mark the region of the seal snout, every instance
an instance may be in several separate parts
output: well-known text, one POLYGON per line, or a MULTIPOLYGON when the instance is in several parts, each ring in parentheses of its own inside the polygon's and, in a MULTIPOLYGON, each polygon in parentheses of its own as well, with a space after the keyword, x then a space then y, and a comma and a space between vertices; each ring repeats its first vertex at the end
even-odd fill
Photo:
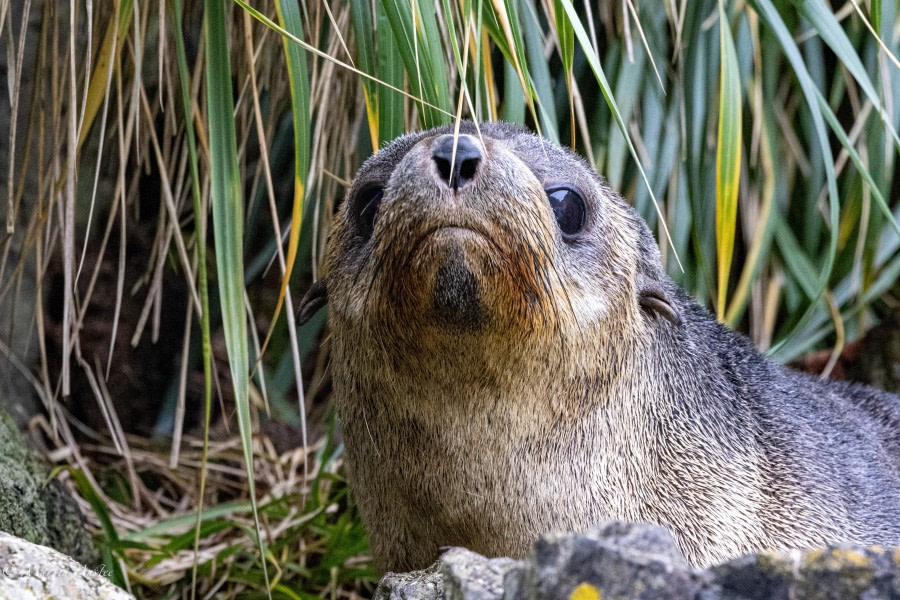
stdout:
POLYGON ((480 162, 483 156, 478 140, 472 136, 465 134, 455 135, 446 133, 435 140, 433 146, 432 157, 441 180, 449 187, 455 191, 469 183, 475 176, 480 162))

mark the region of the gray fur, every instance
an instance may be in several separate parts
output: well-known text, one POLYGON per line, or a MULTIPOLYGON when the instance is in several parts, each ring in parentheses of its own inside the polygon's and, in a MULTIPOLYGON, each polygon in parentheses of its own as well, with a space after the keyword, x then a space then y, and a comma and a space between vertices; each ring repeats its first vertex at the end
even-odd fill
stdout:
MULTIPOLYGON (((723 327, 664 275, 656 243, 644 222, 590 167, 572 153, 514 126, 481 124, 485 156, 473 180, 455 193, 441 185, 430 158, 431 140, 451 128, 409 134, 386 146, 362 166, 329 237, 326 260, 335 392, 346 442, 349 476, 380 568, 405 571, 430 565, 443 546, 461 545, 487 555, 523 556, 535 538, 550 530, 582 530, 610 518, 654 522, 669 528, 687 559, 701 565, 764 549, 808 548, 833 543, 900 545, 900 398, 868 387, 824 381, 793 372, 762 357, 746 338, 723 327), (589 208, 586 232, 573 243, 562 240, 542 187, 549 183, 571 183, 582 190, 589 208), (387 184, 371 240, 356 235, 351 214, 354 194, 373 181, 387 184)), ((462 132, 480 135, 466 122, 462 132)))

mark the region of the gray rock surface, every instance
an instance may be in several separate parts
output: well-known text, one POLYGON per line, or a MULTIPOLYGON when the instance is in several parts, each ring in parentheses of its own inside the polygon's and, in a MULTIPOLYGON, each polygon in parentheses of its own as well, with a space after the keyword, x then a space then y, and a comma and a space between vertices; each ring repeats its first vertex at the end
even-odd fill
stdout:
POLYGON ((696 569, 684 562, 666 529, 653 525, 610 521, 584 534, 552 534, 539 539, 525 562, 502 558, 489 559, 467 550, 456 548, 449 550, 429 569, 412 573, 385 575, 374 597, 379 600, 652 600, 756 600, 831 599, 900 600, 900 549, 839 547, 801 552, 764 553, 743 557, 706 569, 696 569))
POLYGON ((99 573, 88 569, 66 556, 50 548, 34 544, 16 537, 0 532, 0 599, 29 600, 63 599, 68 600, 130 600, 132 596, 114 585, 99 573))
MULTIPOLYGON (((445 597, 445 587, 444 576, 441 570, 443 558, 427 569, 408 573, 387 573, 380 583, 374 595, 372 600, 428 600, 445 597)), ((489 560, 472 552, 473 562, 477 564, 489 560)))
POLYGON ((511 572, 523 572, 527 567, 527 562, 504 558, 485 559, 478 554, 462 548, 452 548, 442 556, 440 573, 444 576, 445 596, 453 598, 461 598, 483 600, 502 597, 504 591, 504 577, 511 572))
POLYGON ((539 540, 532 551, 531 562, 534 573, 533 585, 521 596, 531 598, 568 598, 579 585, 586 584, 596 587, 604 598, 691 598, 700 588, 693 572, 681 557, 670 535, 661 527, 609 522, 584 535, 549 535, 539 540))

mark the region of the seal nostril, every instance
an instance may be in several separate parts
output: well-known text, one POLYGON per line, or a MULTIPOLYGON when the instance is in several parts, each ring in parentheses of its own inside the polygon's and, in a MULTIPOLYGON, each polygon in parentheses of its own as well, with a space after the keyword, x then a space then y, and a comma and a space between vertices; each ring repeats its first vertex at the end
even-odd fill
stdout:
POLYGON ((455 190, 465 185, 475 177, 482 155, 478 141, 471 136, 464 134, 459 135, 456 139, 455 157, 454 153, 454 134, 446 134, 436 139, 433 146, 432 158, 435 163, 440 177, 449 187, 455 190))
POLYGON ((435 162, 439 173, 441 177, 445 182, 449 182, 451 175, 450 168, 451 170, 451 165, 450 161, 444 159, 434 155, 433 159, 435 162))
POLYGON ((479 163, 479 159, 475 158, 465 160, 461 163, 458 176, 459 181, 459 185, 463 185, 470 180, 474 178, 479 163))

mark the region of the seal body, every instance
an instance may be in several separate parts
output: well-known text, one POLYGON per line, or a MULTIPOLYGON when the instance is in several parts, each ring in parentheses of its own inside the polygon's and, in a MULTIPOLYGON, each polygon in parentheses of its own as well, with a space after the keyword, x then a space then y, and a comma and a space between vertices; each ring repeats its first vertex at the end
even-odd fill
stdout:
POLYGON ((811 548, 834 543, 900 545, 900 398, 868 387, 813 379, 764 359, 746 338, 723 327, 664 275, 655 241, 642 219, 578 156, 522 129, 508 125, 463 123, 458 138, 450 127, 406 135, 383 148, 362 166, 331 230, 326 252, 326 282, 333 346, 334 391, 346 444, 348 475, 380 568, 388 571, 427 567, 445 546, 464 546, 487 555, 523 556, 537 537, 550 530, 582 530, 609 518, 657 523, 669 528, 688 561, 702 565, 765 549, 811 548))

